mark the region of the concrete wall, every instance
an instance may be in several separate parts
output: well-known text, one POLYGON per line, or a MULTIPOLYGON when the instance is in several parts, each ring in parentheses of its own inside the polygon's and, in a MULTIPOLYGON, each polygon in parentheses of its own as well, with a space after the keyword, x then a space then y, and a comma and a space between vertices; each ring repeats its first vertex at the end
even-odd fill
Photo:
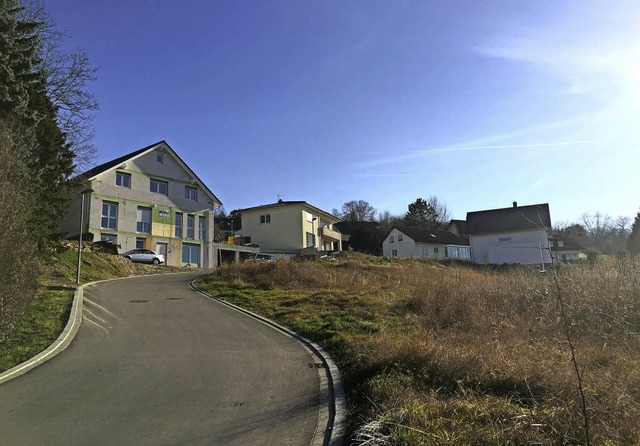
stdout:
POLYGON ((484 235, 470 235, 472 262, 480 264, 540 264, 543 257, 545 264, 551 263, 551 259, 548 247, 548 236, 545 229, 535 229, 523 231, 484 235), (539 245, 542 245, 542 253, 539 245))

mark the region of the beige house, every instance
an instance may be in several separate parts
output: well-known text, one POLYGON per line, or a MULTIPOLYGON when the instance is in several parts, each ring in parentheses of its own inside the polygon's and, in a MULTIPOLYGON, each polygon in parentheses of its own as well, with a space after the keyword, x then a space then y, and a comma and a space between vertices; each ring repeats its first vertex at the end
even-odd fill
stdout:
POLYGON ((242 235, 251 238, 251 243, 259 245, 261 252, 286 255, 310 254, 319 251, 341 251, 341 233, 335 229, 334 224, 340 221, 337 217, 303 201, 284 201, 280 200, 276 203, 238 210, 242 223, 242 235))
POLYGON ((213 209, 221 205, 220 201, 164 140, 98 166, 74 178, 80 184, 72 195, 69 212, 62 224, 62 230, 72 236, 78 237, 82 198, 84 191, 84 234, 90 234, 89 239, 107 241, 116 244, 120 253, 136 248, 152 249, 163 255, 167 265, 213 267, 215 258, 213 250, 213 209))

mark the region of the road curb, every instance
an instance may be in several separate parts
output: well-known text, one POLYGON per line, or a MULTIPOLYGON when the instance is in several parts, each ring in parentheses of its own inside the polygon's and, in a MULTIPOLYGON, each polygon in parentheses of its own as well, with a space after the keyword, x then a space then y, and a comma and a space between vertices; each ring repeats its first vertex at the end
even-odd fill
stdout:
POLYGON ((92 283, 78 286, 75 292, 68 322, 59 337, 46 349, 37 355, 27 360, 0 374, 0 384, 2 384, 24 374, 56 356, 68 347, 74 338, 80 326, 82 319, 83 295, 84 288, 92 283))
MULTIPOLYGON (((87 283, 79 286, 75 292, 69 319, 64 329, 58 337, 49 347, 33 357, 0 374, 0 385, 4 383, 20 376, 51 359, 63 351, 70 345, 77 333, 82 322, 83 296, 84 288, 98 283, 110 281, 123 280, 139 277, 147 277, 156 275, 158 274, 142 274, 144 275, 129 276, 100 280, 87 283)), ((166 273, 166 275, 179 274, 192 274, 192 271, 166 273)))
POLYGON ((262 316, 207 293, 197 287, 194 280, 189 283, 192 288, 199 293, 260 321, 292 337, 302 343, 313 353, 320 358, 322 362, 327 375, 328 385, 331 403, 329 409, 329 419, 325 430, 323 446, 341 446, 343 443, 343 437, 345 433, 345 415, 346 417, 344 391, 339 370, 334 362, 331 358, 319 345, 300 335, 290 329, 262 316))

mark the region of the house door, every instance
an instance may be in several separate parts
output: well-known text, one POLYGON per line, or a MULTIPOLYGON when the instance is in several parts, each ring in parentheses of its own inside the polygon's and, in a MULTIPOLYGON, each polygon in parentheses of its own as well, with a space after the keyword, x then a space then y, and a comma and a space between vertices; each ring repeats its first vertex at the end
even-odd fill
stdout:
POLYGON ((166 243, 157 243, 156 246, 156 252, 164 257, 165 263, 166 266, 168 263, 168 256, 167 258, 168 250, 168 244, 166 243))

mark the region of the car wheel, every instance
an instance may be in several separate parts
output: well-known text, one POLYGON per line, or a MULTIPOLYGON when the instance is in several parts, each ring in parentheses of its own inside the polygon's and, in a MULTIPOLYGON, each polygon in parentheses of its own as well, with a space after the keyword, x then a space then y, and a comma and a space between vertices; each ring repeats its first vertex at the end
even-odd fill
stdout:
POLYGON ((160 261, 158 260, 160 259, 154 258, 152 262, 154 266, 155 264, 156 266, 159 265, 160 261))
POLYGON ((125 256, 125 260, 126 259, 130 261, 132 261, 131 257, 127 256, 125 256))

